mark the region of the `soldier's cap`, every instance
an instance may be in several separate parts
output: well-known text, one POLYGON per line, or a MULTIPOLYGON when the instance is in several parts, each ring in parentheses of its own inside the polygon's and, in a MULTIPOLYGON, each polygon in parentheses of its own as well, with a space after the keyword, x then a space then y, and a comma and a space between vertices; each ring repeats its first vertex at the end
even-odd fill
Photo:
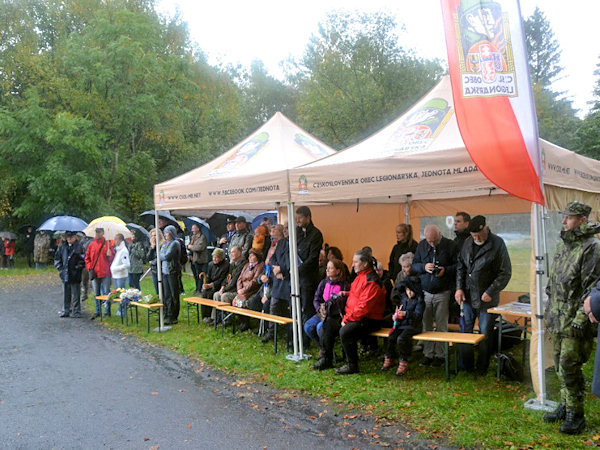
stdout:
POLYGON ((486 225, 486 219, 485 217, 481 215, 477 215, 477 216, 472 217, 470 222, 469 223, 468 231, 472 233, 476 233, 482 230, 486 225))
POLYGON ((561 214, 566 215, 578 215, 588 217, 592 210, 591 206, 581 202, 577 201, 573 201, 568 203, 566 209, 560 212, 561 214))
POLYGON ((245 217, 241 216, 238 216, 235 220, 236 223, 247 223, 245 217))
POLYGON ((95 229, 95 232, 98 233, 104 233, 105 230, 103 229, 105 228, 99 227, 95 229))
POLYGON ((235 223, 236 221, 236 219, 232 217, 227 217, 226 222, 227 224, 231 223, 235 223))
POLYGON ((72 237, 77 235, 77 232, 71 231, 66 231, 65 235, 67 236, 65 237, 72 237))

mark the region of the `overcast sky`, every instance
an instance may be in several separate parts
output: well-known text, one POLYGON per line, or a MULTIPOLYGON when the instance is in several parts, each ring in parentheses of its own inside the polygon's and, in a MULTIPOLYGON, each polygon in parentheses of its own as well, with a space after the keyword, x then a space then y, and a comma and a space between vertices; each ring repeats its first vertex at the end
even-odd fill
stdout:
MULTIPOLYGON (((251 2, 235 0, 220 2, 212 0, 158 0, 158 10, 164 14, 173 15, 177 10, 188 25, 191 38, 208 55, 210 64, 225 63, 240 63, 246 67, 254 59, 261 59, 271 75, 282 77, 280 62, 290 56, 297 58, 301 56, 311 34, 316 33, 318 23, 322 22, 327 12, 336 9, 368 11, 382 10, 393 14, 406 29, 402 43, 406 46, 414 48, 421 57, 446 59, 446 53, 441 13, 440 0, 307 0, 300 2, 285 0, 256 0, 251 2)), ((562 0, 520 0, 523 17, 531 16, 537 4, 546 15, 562 50, 561 61, 564 70, 561 79, 552 87, 557 91, 564 92, 574 103, 574 107, 581 111, 580 115, 588 111, 594 85, 598 78, 593 75, 600 55, 600 39, 591 31, 598 28, 600 13, 600 0, 572 0, 566 3, 562 0)))

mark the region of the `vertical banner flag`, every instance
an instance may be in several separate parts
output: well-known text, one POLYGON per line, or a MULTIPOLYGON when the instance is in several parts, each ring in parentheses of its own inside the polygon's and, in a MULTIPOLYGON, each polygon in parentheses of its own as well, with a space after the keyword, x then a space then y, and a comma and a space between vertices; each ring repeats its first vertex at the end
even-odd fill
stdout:
POLYGON ((456 115, 459 129, 467 150, 480 171, 495 185, 514 196, 544 205, 544 200, 541 181, 541 162, 538 140, 537 122, 529 75, 526 48, 518 0, 441 0, 448 55, 449 69, 456 115))

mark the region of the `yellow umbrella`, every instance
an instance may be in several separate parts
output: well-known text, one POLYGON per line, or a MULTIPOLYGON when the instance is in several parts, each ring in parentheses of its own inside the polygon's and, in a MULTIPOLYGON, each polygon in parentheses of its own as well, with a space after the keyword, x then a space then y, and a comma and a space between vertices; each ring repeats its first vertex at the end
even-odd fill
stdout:
POLYGON ((126 226, 126 225, 111 221, 95 220, 86 228, 82 231, 89 237, 95 237, 95 228, 103 228, 105 238, 109 240, 114 240, 116 234, 121 233, 126 238, 124 239, 132 238, 132 234, 130 230, 126 226))
POLYGON ((94 225, 98 222, 114 222, 123 225, 127 224, 123 221, 123 220, 115 216, 103 216, 95 219, 90 222, 89 225, 94 225))
POLYGON ((180 225, 181 229, 185 231, 186 229, 184 222, 181 220, 177 220, 177 223, 180 225))

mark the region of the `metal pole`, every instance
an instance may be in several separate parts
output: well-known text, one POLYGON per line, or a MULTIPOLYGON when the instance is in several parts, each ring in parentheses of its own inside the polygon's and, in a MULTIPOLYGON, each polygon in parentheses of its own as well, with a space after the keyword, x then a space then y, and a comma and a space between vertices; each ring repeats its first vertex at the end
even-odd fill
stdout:
POLYGON ((297 273, 297 255, 292 244, 295 240, 295 231, 293 211, 293 205, 290 201, 287 206, 288 218, 288 234, 289 248, 290 270, 290 277, 291 281, 290 292, 290 303, 292 315, 293 347, 294 351, 293 355, 288 355, 287 359, 298 361, 298 339, 296 323, 297 321, 297 309, 295 301, 295 297, 299 287, 298 281, 296 277, 297 273))

